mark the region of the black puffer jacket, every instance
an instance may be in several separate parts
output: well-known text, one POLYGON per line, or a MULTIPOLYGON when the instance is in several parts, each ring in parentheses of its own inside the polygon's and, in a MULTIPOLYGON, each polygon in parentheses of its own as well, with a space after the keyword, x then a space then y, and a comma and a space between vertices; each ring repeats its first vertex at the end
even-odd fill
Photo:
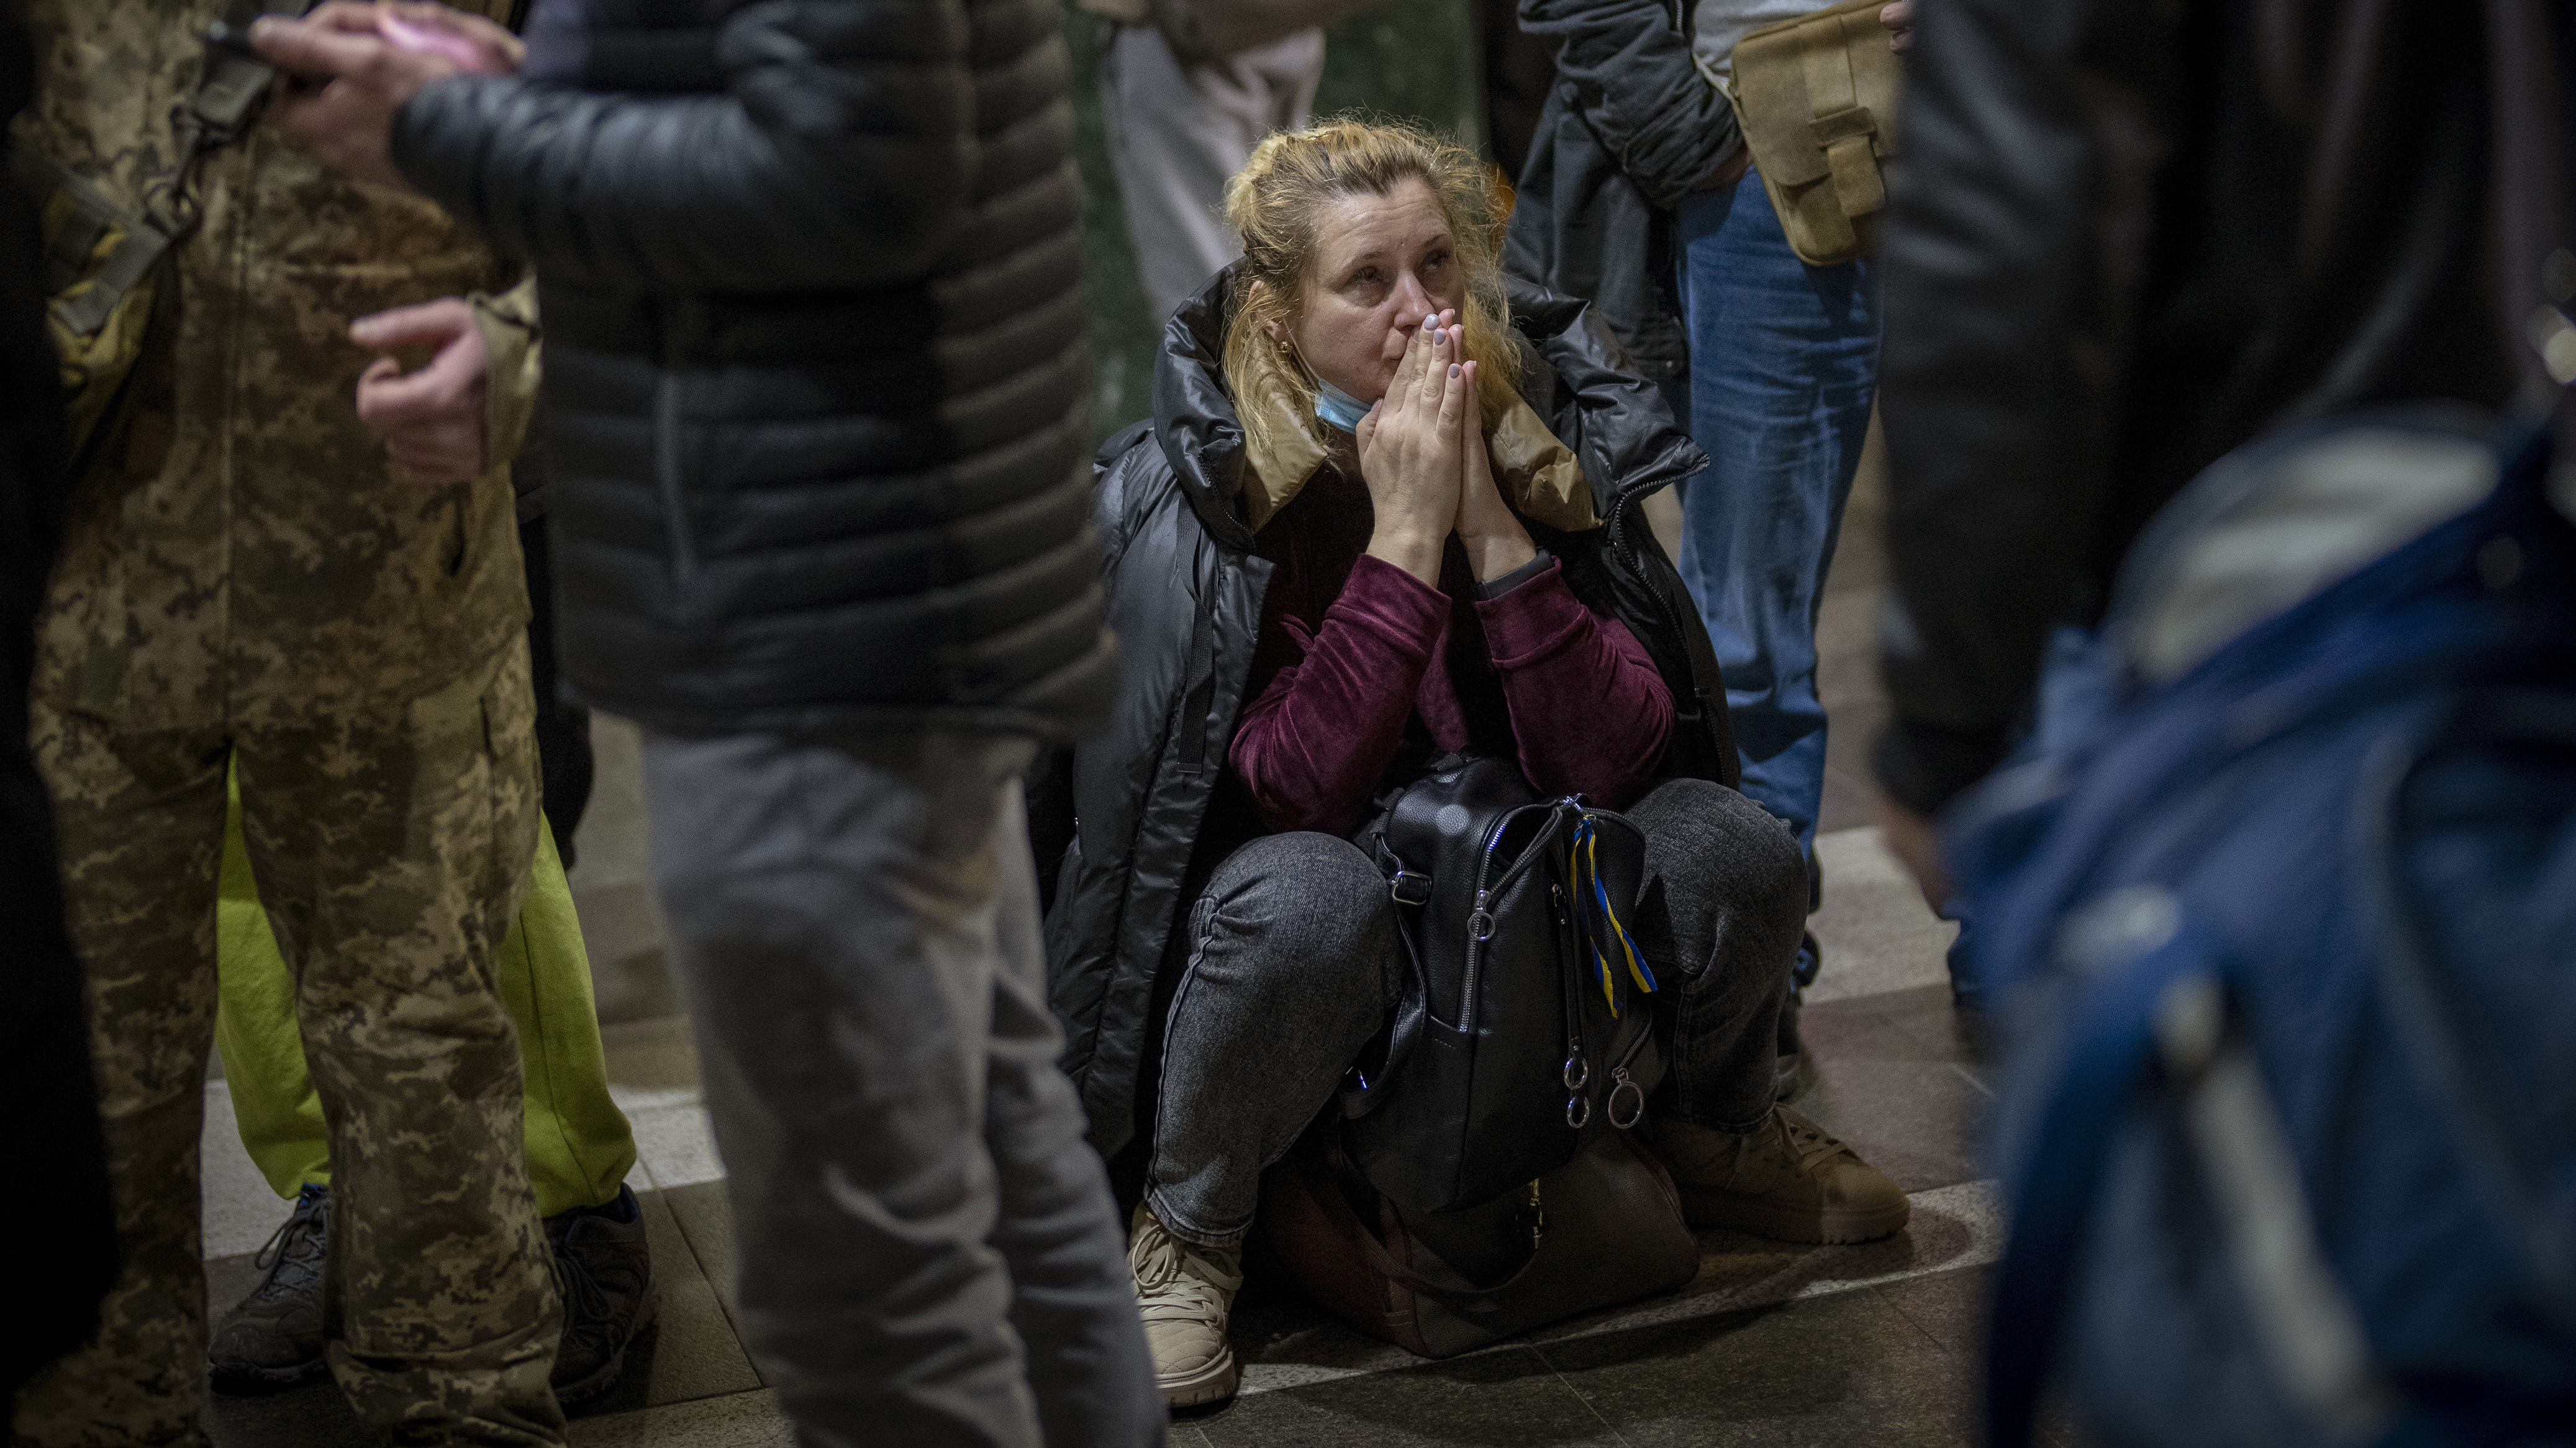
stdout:
POLYGON ((1085 354, 1065 53, 1050 0, 549 0, 533 18, 527 77, 442 81, 397 117, 394 157, 415 184, 536 262, 545 327, 554 561, 567 673, 593 702, 675 734, 938 726, 1064 736, 1094 719, 1114 684, 1082 469, 1085 354))
POLYGON ((1521 173, 1505 247, 1510 272, 1566 296, 1586 297, 1647 379, 1661 381, 1687 364, 1687 344, 1674 292, 1674 210, 1740 145, 1740 132, 1730 104, 1698 70, 1691 54, 1694 0, 1519 0, 1520 28, 1556 46, 1557 75, 1521 173))
MULTIPOLYGON (((1097 514, 1106 549, 1109 605, 1127 668, 1107 730, 1080 745, 1053 785, 1070 793, 1073 839, 1039 851, 1042 872, 1054 866, 1055 888, 1045 927, 1051 1001, 1069 1036, 1065 1066, 1080 1090, 1095 1148, 1111 1156, 1130 1140, 1167 948, 1183 904, 1241 836, 1208 826, 1251 662, 1272 564, 1257 556, 1239 497, 1245 441, 1218 363, 1234 268, 1210 281, 1166 323, 1154 384, 1154 421, 1125 429, 1100 450, 1097 514)), ((1515 284, 1511 307, 1531 356, 1524 396, 1580 461, 1605 526, 1575 535, 1530 527, 1566 570, 1587 576, 1656 661, 1677 713, 1658 775, 1736 781, 1737 760, 1718 666, 1695 608, 1636 505, 1646 496, 1702 470, 1707 458, 1675 425, 1658 391, 1625 368, 1616 345, 1581 303, 1515 284)), ((1031 812, 1041 822, 1067 814, 1041 790, 1031 812)))

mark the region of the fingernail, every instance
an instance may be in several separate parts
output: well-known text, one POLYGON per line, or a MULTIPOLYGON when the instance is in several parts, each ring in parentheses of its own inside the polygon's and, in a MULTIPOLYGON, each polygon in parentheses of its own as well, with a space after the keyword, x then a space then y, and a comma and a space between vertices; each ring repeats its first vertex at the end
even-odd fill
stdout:
POLYGON ((278 29, 280 22, 271 17, 262 17, 253 21, 250 27, 250 34, 254 39, 263 38, 273 33, 278 29))
POLYGON ((1426 315, 1423 325, 1426 327, 1435 328, 1438 326, 1438 314, 1434 314, 1426 315))
POLYGON ((1460 367, 1453 363, 1448 368, 1450 377, 1455 378, 1460 375, 1460 367))

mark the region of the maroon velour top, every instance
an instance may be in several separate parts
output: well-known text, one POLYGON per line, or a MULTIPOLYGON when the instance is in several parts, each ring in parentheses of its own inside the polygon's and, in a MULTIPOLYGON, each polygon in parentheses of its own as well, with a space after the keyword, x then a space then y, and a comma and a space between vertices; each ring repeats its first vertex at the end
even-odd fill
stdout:
POLYGON ((1275 564, 1229 762, 1269 830, 1349 834, 1381 793, 1418 777, 1441 754, 1462 750, 1518 760, 1526 780, 1543 796, 1581 793, 1603 808, 1624 809, 1649 786, 1674 714, 1670 692, 1641 644, 1621 621, 1579 600, 1554 559, 1492 598, 1483 598, 1455 535, 1447 543, 1438 590, 1364 551, 1374 526, 1365 486, 1326 466, 1257 535, 1255 551, 1275 564))

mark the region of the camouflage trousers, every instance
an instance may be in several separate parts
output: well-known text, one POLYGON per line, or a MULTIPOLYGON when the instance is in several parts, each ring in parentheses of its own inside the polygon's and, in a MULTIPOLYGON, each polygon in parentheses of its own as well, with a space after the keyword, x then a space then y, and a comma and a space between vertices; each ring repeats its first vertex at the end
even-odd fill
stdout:
POLYGON ((497 957, 529 871, 540 817, 525 636, 462 679, 384 715, 274 727, 128 732, 40 700, 33 712, 35 753, 55 799, 67 911, 89 983, 93 1051, 125 1260, 94 1340, 21 1390, 11 1442, 27 1445, 199 1444, 207 1342, 198 1163, 206 1067, 217 1015, 216 920, 229 762, 238 770, 246 843, 296 991, 304 1043, 336 1170, 326 1278, 329 1367, 360 1418, 393 1443, 561 1444, 564 1420, 547 1384, 561 1317, 545 1241, 523 1166, 521 1054, 498 981, 497 957))

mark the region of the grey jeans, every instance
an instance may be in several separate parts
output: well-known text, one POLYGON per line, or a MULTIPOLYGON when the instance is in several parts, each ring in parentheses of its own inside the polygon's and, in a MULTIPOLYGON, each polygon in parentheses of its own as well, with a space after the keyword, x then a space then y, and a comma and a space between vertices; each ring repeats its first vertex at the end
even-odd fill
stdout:
MULTIPOLYGON (((1400 996, 1404 961, 1387 889, 1375 866, 1349 842, 1319 833, 1267 835, 1242 847, 1216 868, 1189 915, 1191 955, 1171 1000, 1146 1201, 1172 1234, 1207 1247, 1241 1242, 1253 1221, 1260 1172, 1280 1158, 1332 1098, 1338 1083, 1400 996)), ((1625 813, 1646 835, 1648 868, 1636 936, 1659 972, 1674 971, 1657 998, 1670 1069, 1649 1108, 1714 1130, 1747 1132, 1771 1112, 1778 1019, 1804 924, 1808 876, 1795 838, 1773 817, 1731 789, 1695 779, 1665 782, 1625 813)))
POLYGON ((1056 1067, 1062 1037, 1044 1002, 1035 890, 1017 775, 1032 753, 1026 742, 931 733, 834 745, 752 735, 701 741, 651 737, 644 748, 654 872, 673 952, 691 998, 703 1078, 735 1216, 742 1335, 806 1445, 902 1444, 909 1448, 1133 1448, 1164 1443, 1166 1412, 1142 1335, 1116 1209, 1070 1084, 1056 1067))

